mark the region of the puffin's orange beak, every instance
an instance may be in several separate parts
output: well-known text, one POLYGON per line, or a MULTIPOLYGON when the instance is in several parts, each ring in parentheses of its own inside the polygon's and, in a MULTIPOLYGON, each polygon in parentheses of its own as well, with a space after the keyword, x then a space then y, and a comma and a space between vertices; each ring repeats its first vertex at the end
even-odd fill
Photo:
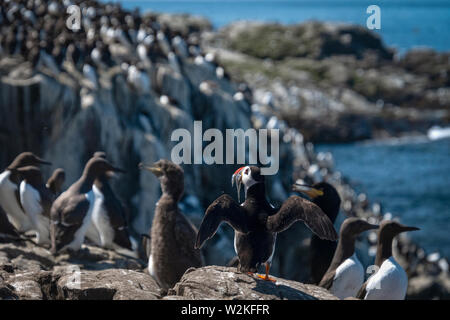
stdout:
POLYGON ((233 187, 235 182, 236 183, 238 198, 238 202, 240 202, 240 190, 242 182, 242 178, 241 171, 246 167, 240 167, 240 168, 236 170, 232 176, 232 180, 231 182, 233 187))

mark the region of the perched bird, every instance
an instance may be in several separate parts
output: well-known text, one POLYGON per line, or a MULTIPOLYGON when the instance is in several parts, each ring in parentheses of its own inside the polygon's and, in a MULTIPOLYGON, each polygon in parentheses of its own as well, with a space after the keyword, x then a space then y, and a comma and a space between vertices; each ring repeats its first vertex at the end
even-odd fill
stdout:
POLYGON ((140 169, 145 169, 150 171, 159 179, 161 186, 162 194, 156 205, 151 231, 151 252, 148 264, 149 273, 158 281, 163 288, 172 288, 179 280, 186 270, 191 267, 200 267, 204 264, 202 255, 200 250, 194 249, 196 234, 196 229, 186 217, 182 213, 178 207, 178 203, 182 196, 184 191, 184 173, 181 167, 167 160, 160 160, 152 166, 140 165, 140 169))
POLYGON ((46 187, 55 195, 59 195, 62 191, 62 187, 64 183, 65 179, 65 173, 64 169, 60 168, 59 168, 55 170, 54 171, 51 176, 48 180, 46 184, 46 187))
POLYGON ((364 269, 355 252, 355 242, 358 235, 366 230, 377 229, 379 225, 374 225, 358 218, 347 218, 341 225, 338 245, 331 264, 319 284, 319 286, 327 289, 338 298, 343 299, 349 297, 355 297, 364 281, 364 269))
POLYGON ((260 264, 265 263, 266 269, 265 276, 258 276, 265 280, 270 280, 269 271, 274 251, 277 234, 287 229, 295 222, 301 220, 316 234, 323 239, 336 240, 337 234, 330 220, 317 205, 298 196, 290 196, 279 209, 275 209, 267 200, 265 193, 265 186, 264 177, 257 166, 246 166, 238 169, 232 176, 232 183, 236 182, 239 194, 241 184, 245 186, 246 201, 240 205, 227 194, 220 196, 207 209, 198 233, 196 243, 196 248, 201 248, 205 242, 215 234, 222 221, 226 222, 232 226, 235 231, 234 246, 239 259, 238 269, 242 272, 255 273, 260 264))
POLYGON ((23 152, 17 156, 11 164, 6 168, 4 172, 0 174, 0 204, 6 213, 10 221, 19 232, 29 231, 32 226, 30 218, 25 214, 20 201, 19 184, 21 180, 20 175, 17 171, 18 168, 31 165, 36 166, 40 164, 50 165, 50 163, 38 157, 30 152, 23 152))
POLYGON ((41 170, 34 166, 25 166, 17 169, 23 180, 20 184, 20 198, 21 204, 32 223, 32 229, 36 231, 36 242, 39 244, 50 244, 50 208, 56 196, 45 186, 41 170))
MULTIPOLYGON (((92 215, 92 225, 98 233, 100 242, 99 245, 103 247, 113 249, 118 247, 132 250, 132 245, 130 240, 130 236, 128 232, 128 225, 124 209, 120 201, 114 193, 108 181, 109 178, 113 172, 109 171, 108 172, 101 174, 96 178, 92 187, 95 199, 92 215)), ((94 157, 106 158, 106 154, 103 152, 95 152, 94 157)))
POLYGON ((402 300, 405 298, 408 285, 408 280, 407 275, 403 268, 397 262, 392 255, 392 244, 394 237, 403 232, 419 230, 419 228, 406 226, 392 220, 385 220, 381 222, 378 234, 376 259, 374 264, 380 269, 361 286, 356 298, 368 300, 402 300))
POLYGON ((123 170, 115 167, 106 160, 100 157, 94 157, 89 160, 85 166, 82 176, 55 200, 51 208, 51 230, 52 252, 54 253, 65 250, 69 250, 76 251, 80 249, 85 237, 86 232, 90 224, 95 201, 95 197, 92 188, 95 179, 108 172, 124 172, 123 170))
MULTIPOLYGON (((333 224, 334 224, 340 208, 341 199, 335 188, 330 184, 326 182, 320 182, 311 186, 296 184, 293 185, 293 190, 302 193, 307 194, 310 199, 325 213, 333 224)), ((335 241, 320 239, 317 235, 313 234, 310 243, 310 272, 312 283, 317 284, 319 283, 330 265, 334 255, 337 245, 335 241)))
POLYGON ((9 239, 11 238, 18 239, 20 236, 16 229, 14 227, 9 221, 6 214, 0 206, 0 239, 4 238, 9 239))

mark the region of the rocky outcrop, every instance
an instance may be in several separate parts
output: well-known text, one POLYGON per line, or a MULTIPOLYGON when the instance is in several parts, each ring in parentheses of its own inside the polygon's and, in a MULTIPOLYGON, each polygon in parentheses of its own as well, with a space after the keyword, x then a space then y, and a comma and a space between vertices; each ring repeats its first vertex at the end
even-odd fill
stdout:
POLYGON ((189 269, 178 283, 168 293, 160 288, 156 281, 143 269, 144 265, 138 260, 131 257, 122 256, 114 252, 91 246, 87 246, 76 256, 70 257, 66 255, 54 257, 45 249, 30 243, 13 242, 0 245, 0 299, 61 300, 143 300, 206 299, 263 300, 286 299, 308 300, 315 299, 338 299, 324 289, 314 286, 277 278, 275 283, 265 281, 237 272, 235 268, 212 266, 195 269, 189 269))
POLYGON ((316 286, 304 284, 279 278, 273 278, 276 282, 267 281, 261 280, 249 275, 237 272, 235 268, 211 266, 195 269, 188 269, 181 279, 168 294, 168 298, 174 295, 184 297, 190 299, 218 299, 243 300, 336 300, 337 298, 324 289, 316 286))
POLYGON ((252 89, 255 102, 259 105, 270 107, 292 127, 299 129, 307 141, 332 143, 421 134, 425 134, 434 125, 447 126, 450 118, 449 54, 422 49, 409 51, 404 56, 394 56, 393 51, 385 46, 378 35, 360 26, 315 22, 291 25, 249 22, 236 22, 217 31, 206 33, 203 39, 204 45, 224 67, 234 80, 247 82, 252 89))
MULTIPOLYGON (((118 64, 108 68, 98 68, 98 86, 68 66, 61 67, 60 73, 55 74, 43 66, 34 69, 28 61, 9 56, 0 58, 0 114, 7 115, 0 117, 0 168, 4 168, 20 151, 29 150, 53 162, 53 167, 43 168, 46 178, 57 166, 66 170, 65 189, 80 176, 83 166, 95 151, 104 150, 112 163, 126 169, 127 173, 118 177, 111 184, 123 202, 134 233, 147 233, 150 228, 155 204, 160 195, 159 184, 155 177, 138 169, 139 162, 151 163, 161 158, 170 158, 172 148, 176 142, 170 140, 174 129, 185 129, 192 133, 194 120, 202 121, 203 131, 214 127, 224 133, 226 129, 268 128, 280 130, 280 170, 276 176, 268 177, 268 196, 275 206, 288 197, 292 182, 299 178, 309 183, 326 180, 336 185, 343 199, 344 215, 372 218, 376 221, 383 219, 383 212, 371 206, 365 195, 358 195, 333 166, 331 155, 316 154, 312 144, 304 143, 319 136, 337 137, 341 140, 368 138, 375 136, 374 131, 365 127, 371 117, 380 117, 380 111, 396 114, 405 122, 400 127, 410 128, 403 115, 424 118, 424 114, 399 107, 385 108, 389 104, 377 100, 377 86, 368 100, 372 90, 363 84, 357 89, 354 73, 373 74, 377 77, 394 74, 398 71, 391 69, 389 51, 366 31, 324 30, 336 45, 328 46, 320 39, 321 33, 314 34, 318 23, 303 28, 320 40, 302 56, 295 52, 275 64, 272 60, 237 52, 211 42, 211 38, 222 39, 202 22, 186 19, 187 26, 170 24, 180 21, 155 15, 166 28, 167 34, 172 29, 188 38, 191 44, 206 40, 203 48, 195 47, 196 54, 177 57, 176 62, 161 58, 146 69, 151 84, 143 90, 130 82, 126 72, 118 64), (363 45, 369 39, 372 53, 366 54, 363 45), (206 58, 206 51, 216 52, 216 59, 206 58), (390 66, 385 72, 375 71, 386 63, 390 66), (230 78, 245 81, 250 85, 242 85, 230 78), (227 72, 218 72, 217 66, 224 66, 227 72), (330 48, 340 47, 336 56, 330 48), (327 134, 324 124, 331 125, 327 134)), ((45 249, 28 244, 5 244, 0 251, 0 296, 8 298, 52 298, 96 296, 96 288, 88 286, 75 290, 61 284, 71 275, 58 272, 55 267, 77 265, 93 283, 106 282, 110 289, 100 289, 110 298, 119 297, 123 291, 112 275, 124 269, 140 272, 146 263, 93 247, 76 257, 63 256, 54 258, 45 249), (12 276, 22 271, 30 275, 12 276)), ((222 193, 236 194, 231 188, 230 177, 237 165, 185 165, 185 195, 180 204, 185 214, 198 225, 207 206, 222 193)), ((309 230, 300 224, 279 235, 272 269, 273 275, 304 282, 309 281, 308 250, 309 230)), ((204 252, 207 265, 226 265, 234 255, 232 230, 225 226, 206 244, 204 252)), ((400 73, 400 80, 390 75, 395 90, 421 90, 421 84, 428 86, 426 71, 418 66, 426 59, 409 56, 398 70, 409 69, 408 74, 400 73), (418 83, 418 89, 410 83, 418 83)), ((428 276, 430 271, 420 267, 428 263, 425 254, 418 255, 417 248, 407 243, 400 253, 411 268, 411 277, 428 276)), ((151 283, 130 271, 130 283, 126 284, 131 292, 144 288, 149 297, 159 297, 151 283)), ((431 96, 436 92, 445 105, 446 73, 441 77, 433 67, 437 80, 429 87, 431 96)), ((366 266, 374 259, 367 251, 376 241, 372 238, 359 241, 358 248, 362 260, 366 266)), ((448 269, 434 261, 433 266, 448 276, 448 269)), ((276 298, 289 293, 280 293, 274 289, 276 298)), ((439 66, 446 60, 439 54, 439 66)), ((116 44, 115 52, 125 49, 116 44)))

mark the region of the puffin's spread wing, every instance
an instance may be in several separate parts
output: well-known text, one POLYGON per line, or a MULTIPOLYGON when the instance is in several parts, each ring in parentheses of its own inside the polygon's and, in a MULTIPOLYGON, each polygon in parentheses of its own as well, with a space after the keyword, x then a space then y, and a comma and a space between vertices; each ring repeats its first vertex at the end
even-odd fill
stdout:
POLYGON ((212 203, 207 209, 199 230, 197 234, 197 238, 195 248, 201 248, 205 241, 211 238, 216 232, 222 221, 226 222, 234 228, 237 232, 247 233, 248 231, 244 213, 238 203, 230 196, 226 194, 223 194, 212 203))
POLYGON ((274 232, 281 232, 288 229, 295 221, 302 220, 319 238, 333 241, 337 240, 338 237, 331 221, 318 206, 313 203, 298 196, 290 196, 283 204, 276 214, 272 215, 267 218, 266 226, 269 231, 274 232))

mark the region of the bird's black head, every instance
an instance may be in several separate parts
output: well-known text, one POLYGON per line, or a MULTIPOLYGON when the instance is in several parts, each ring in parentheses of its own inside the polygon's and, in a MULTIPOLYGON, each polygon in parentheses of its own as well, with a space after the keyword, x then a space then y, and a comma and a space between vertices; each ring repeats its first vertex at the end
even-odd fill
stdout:
POLYGON ((150 171, 160 180, 162 191, 163 193, 167 193, 179 199, 180 199, 184 191, 184 172, 182 168, 178 165, 166 159, 163 159, 156 162, 151 166, 145 165, 141 163, 139 166, 140 169, 145 169, 150 171))
POLYGON ((232 176, 232 185, 236 183, 238 198, 240 193, 240 188, 243 183, 245 190, 247 194, 247 190, 254 185, 264 183, 264 177, 261 173, 260 167, 254 166, 246 166, 240 168, 236 170, 232 176))
POLYGON ((65 173, 64 169, 60 168, 57 168, 53 173, 51 177, 49 178, 47 182, 47 186, 54 194, 58 194, 62 191, 62 187, 65 181, 65 173))
POLYGON ((378 237, 379 241, 384 239, 388 240, 392 240, 395 236, 403 232, 420 230, 419 228, 415 227, 406 226, 394 220, 385 220, 380 223, 379 235, 378 237))
POLYGON ((34 186, 38 186, 43 184, 43 179, 41 170, 38 167, 34 166, 24 166, 26 167, 21 167, 17 169, 18 174, 19 173, 23 180, 24 180, 28 183, 34 186))
POLYGON ((330 184, 326 182, 315 183, 315 184, 311 186, 302 184, 294 184, 292 188, 294 191, 306 194, 315 204, 319 206, 322 210, 330 219, 334 223, 339 212, 341 201, 341 199, 336 189, 330 184))
POLYGON ((87 163, 84 170, 83 175, 87 177, 89 177, 93 179, 100 177, 102 175, 110 173, 118 172, 125 173, 125 170, 118 168, 114 166, 105 159, 101 157, 92 157, 87 163))
POLYGON ((36 166, 42 164, 47 165, 51 165, 51 163, 40 158, 31 152, 24 152, 20 154, 19 154, 8 167, 8 169, 13 170, 21 167, 30 166, 36 166))
POLYGON ((355 239, 358 235, 365 231, 373 229, 378 229, 378 227, 380 226, 371 224, 364 220, 359 218, 351 217, 352 218, 347 218, 342 224, 340 230, 340 234, 341 238, 343 237, 347 238, 351 238, 355 239))

